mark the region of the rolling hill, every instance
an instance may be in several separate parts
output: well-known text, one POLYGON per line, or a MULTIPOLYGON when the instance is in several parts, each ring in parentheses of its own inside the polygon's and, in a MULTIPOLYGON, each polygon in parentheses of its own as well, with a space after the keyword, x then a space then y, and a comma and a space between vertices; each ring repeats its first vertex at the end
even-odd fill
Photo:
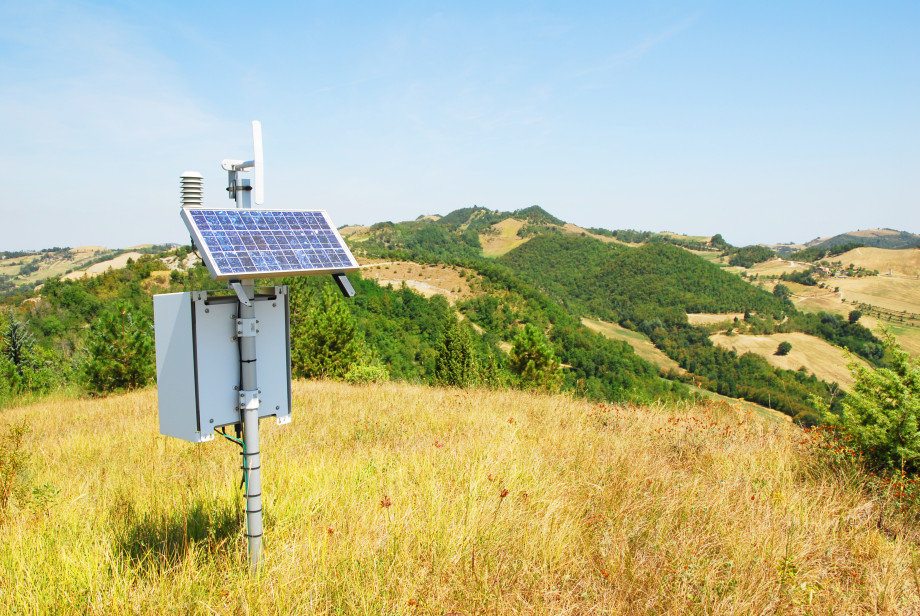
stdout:
POLYGON ((869 247, 888 249, 895 249, 912 248, 920 245, 920 235, 900 230, 887 229, 871 229, 845 233, 830 237, 822 238, 817 238, 806 243, 806 247, 823 247, 828 248, 847 243, 859 243, 869 247))
MULTIPOLYGON (((358 296, 349 308, 370 353, 395 379, 432 380, 436 352, 443 325, 426 315, 443 315, 453 307, 472 328, 481 365, 494 365, 498 381, 515 381, 507 366, 513 341, 526 324, 540 329, 563 367, 563 388, 599 400, 646 400, 693 396, 689 385, 700 385, 716 393, 770 404, 794 418, 810 411, 810 396, 823 392, 821 383, 796 371, 778 369, 754 354, 743 356, 714 346, 708 336, 712 326, 688 321, 687 313, 744 315, 748 333, 792 333, 797 326, 834 341, 837 334, 795 317, 795 305, 751 284, 721 263, 732 248, 714 238, 577 227, 535 206, 509 212, 467 207, 442 216, 422 216, 412 221, 341 228, 364 268, 358 296), (606 322, 604 332, 584 324, 606 322), (639 337, 647 340, 651 348, 636 344, 639 337)), ((150 315, 149 293, 203 284, 207 277, 185 248, 143 256, 132 262, 125 254, 116 262, 110 254, 96 269, 125 264, 125 270, 108 270, 94 279, 62 280, 52 277, 47 288, 18 299, 20 314, 27 315, 42 345, 57 345, 65 364, 87 335, 85 331, 116 297, 127 301, 143 314, 150 315)), ((295 294, 307 303, 325 281, 297 282, 295 294)), ((745 270, 753 277, 766 276, 773 261, 745 270)), ((879 348, 860 338, 857 353, 875 353, 879 348)))

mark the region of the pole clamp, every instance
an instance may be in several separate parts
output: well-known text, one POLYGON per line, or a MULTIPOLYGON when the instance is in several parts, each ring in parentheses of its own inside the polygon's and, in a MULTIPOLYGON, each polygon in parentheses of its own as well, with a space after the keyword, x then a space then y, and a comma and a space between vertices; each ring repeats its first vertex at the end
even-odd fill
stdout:
POLYGON ((240 390, 238 394, 239 409, 242 411, 249 410, 257 410, 259 407, 260 399, 258 390, 240 390))
POLYGON ((237 337, 254 337, 259 333, 258 326, 258 321, 254 318, 240 318, 236 320, 236 331, 237 337))

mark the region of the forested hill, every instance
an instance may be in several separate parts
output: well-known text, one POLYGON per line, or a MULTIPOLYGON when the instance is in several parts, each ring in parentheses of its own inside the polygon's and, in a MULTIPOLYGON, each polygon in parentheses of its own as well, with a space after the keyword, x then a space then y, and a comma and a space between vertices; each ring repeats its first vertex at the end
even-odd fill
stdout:
POLYGON ((819 238, 807 243, 805 247, 812 248, 818 247, 827 249, 846 244, 856 244, 864 246, 888 249, 897 249, 912 248, 920 245, 920 235, 904 231, 899 231, 891 229, 870 229, 840 234, 829 238, 819 238))
MULTIPOLYGON (((293 367, 295 375, 363 379, 380 377, 437 383, 529 387, 568 391, 595 399, 642 401, 691 397, 690 383, 727 396, 742 397, 813 423, 813 396, 838 405, 834 390, 804 371, 776 370, 760 355, 741 355, 712 345, 709 328, 690 326, 686 313, 745 313, 730 328, 746 334, 803 331, 849 347, 872 362, 881 360, 878 341, 865 329, 832 316, 802 315, 782 293, 767 293, 699 256, 699 251, 722 252, 731 249, 720 239, 585 229, 564 222, 536 206, 508 213, 476 207, 402 223, 384 222, 343 232, 356 256, 380 271, 380 282, 352 274, 358 296, 346 303, 324 289, 328 279, 291 279, 293 367), (665 374, 638 356, 624 338, 611 339, 587 328, 580 319, 590 315, 642 333, 683 370, 667 365, 665 374), (402 279, 430 292, 429 273, 450 270, 456 279, 444 296, 425 297, 384 272, 396 266, 415 275, 402 279), (337 359, 328 365, 314 360, 318 356, 337 359)), ((152 294, 163 292, 224 287, 213 283, 188 246, 142 256, 95 278, 48 278, 43 287, 21 288, 0 299, 0 405, 26 392, 41 392, 67 383, 99 393, 142 385, 153 375, 152 294), (120 377, 132 365, 131 380, 120 377)))
POLYGON ((572 308, 591 315, 620 321, 698 312, 721 313, 750 311, 780 315, 785 307, 781 300, 683 249, 665 243, 652 243, 634 247, 610 244, 588 237, 554 234, 537 237, 499 258, 499 262, 511 268, 514 272, 572 308))

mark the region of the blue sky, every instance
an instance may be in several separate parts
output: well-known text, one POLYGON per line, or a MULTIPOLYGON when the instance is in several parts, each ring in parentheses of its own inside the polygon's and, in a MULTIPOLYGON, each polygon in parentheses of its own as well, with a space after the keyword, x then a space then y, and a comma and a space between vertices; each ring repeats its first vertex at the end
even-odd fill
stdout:
POLYGON ((0 172, 5 190, 0 250, 95 244, 118 248, 142 243, 188 241, 178 214, 178 174, 187 169, 204 173, 207 206, 229 206, 220 159, 251 157, 250 120, 261 119, 264 134, 266 207, 328 210, 336 224, 405 220, 473 205, 508 211, 537 204, 559 217, 581 225, 723 236, 734 244, 799 241, 856 229, 887 227, 920 233, 920 2, 673 2, 313 2, 281 3, 53 2, 0 0, 0 172))

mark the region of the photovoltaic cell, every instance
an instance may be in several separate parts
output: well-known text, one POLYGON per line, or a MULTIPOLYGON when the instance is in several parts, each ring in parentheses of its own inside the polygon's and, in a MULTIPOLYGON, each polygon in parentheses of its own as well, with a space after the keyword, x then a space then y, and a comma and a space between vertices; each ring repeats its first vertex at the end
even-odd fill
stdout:
POLYGON ((277 277, 294 275, 353 272, 359 269, 358 264, 324 211, 182 208, 181 215, 193 238, 205 263, 216 280, 277 277))

